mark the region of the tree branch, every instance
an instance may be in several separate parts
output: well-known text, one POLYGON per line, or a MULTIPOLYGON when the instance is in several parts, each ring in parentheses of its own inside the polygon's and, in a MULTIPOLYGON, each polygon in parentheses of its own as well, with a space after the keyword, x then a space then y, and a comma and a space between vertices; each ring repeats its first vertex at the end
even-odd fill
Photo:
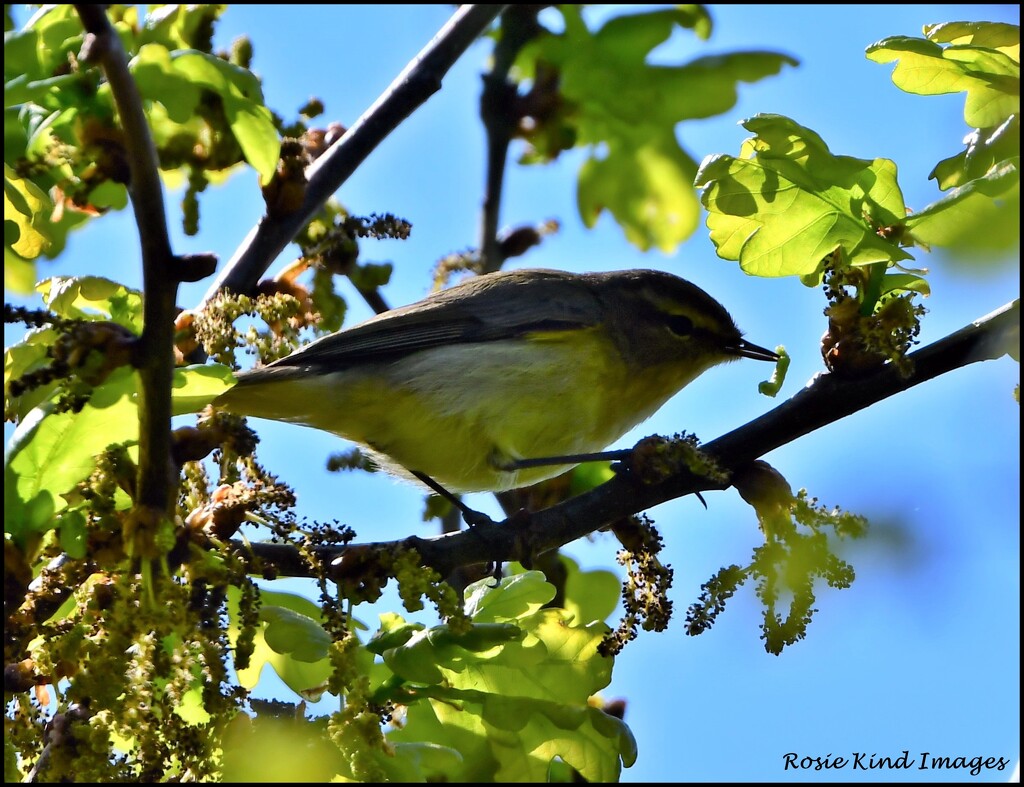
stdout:
POLYGON ((508 150, 513 130, 518 122, 517 109, 517 87, 507 78, 518 53, 525 43, 537 34, 539 28, 536 21, 538 6, 524 6, 512 5, 502 15, 501 36, 495 47, 492 68, 484 77, 484 87, 480 102, 480 112, 487 138, 487 158, 485 194, 482 209, 479 243, 481 273, 489 273, 501 268, 504 258, 498 239, 501 203, 508 150))
POLYGON ((76 8, 87 34, 82 51, 82 60, 98 62, 105 73, 121 122, 131 181, 128 186, 140 239, 144 289, 144 327, 135 358, 141 381, 139 408, 139 470, 136 503, 163 512, 169 512, 173 498, 171 491, 172 474, 169 460, 171 453, 171 393, 174 362, 173 343, 176 295, 180 272, 170 244, 156 149, 150 134, 141 98, 130 72, 125 51, 107 16, 103 5, 77 4, 76 8))
POLYGON ((304 201, 296 212, 272 218, 265 215, 243 242, 203 299, 204 304, 223 288, 242 293, 249 292, 276 257, 377 146, 404 120, 441 87, 442 78, 463 53, 503 9, 505 5, 463 5, 428 44, 345 134, 308 168, 304 201))
MULTIPOLYGON (((745 425, 701 447, 725 468, 742 466, 791 441, 913 387, 971 363, 998 358, 1009 353, 1019 358, 1019 301, 1015 301, 907 357, 914 363, 911 374, 904 378, 891 365, 862 378, 848 379, 823 373, 787 402, 745 425)), ((507 521, 431 538, 412 537, 399 541, 319 548, 320 558, 329 563, 350 550, 368 551, 406 547, 416 548, 424 564, 447 576, 456 567, 494 561, 523 560, 573 541, 622 518, 685 495, 729 486, 682 471, 656 484, 644 485, 620 474, 593 490, 526 517, 512 517, 507 521)), ((310 570, 294 548, 286 545, 255 543, 248 546, 258 556, 278 567, 283 576, 310 576, 310 570)))
POLYGON ((379 287, 374 287, 370 289, 366 289, 357 285, 352 279, 352 275, 347 275, 350 281, 367 304, 376 314, 380 314, 390 310, 390 307, 380 291, 379 287))

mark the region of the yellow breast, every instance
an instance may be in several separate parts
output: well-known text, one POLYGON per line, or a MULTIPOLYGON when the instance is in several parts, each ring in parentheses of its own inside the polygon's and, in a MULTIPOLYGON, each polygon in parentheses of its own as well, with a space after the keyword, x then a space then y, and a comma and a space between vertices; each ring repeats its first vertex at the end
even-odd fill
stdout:
POLYGON ((406 478, 410 469, 426 474, 451 491, 503 490, 528 485, 563 472, 568 466, 543 467, 514 471, 500 469, 510 459, 529 459, 600 451, 648 417, 690 379, 669 363, 639 370, 626 367, 614 346, 593 330, 555 331, 507 341, 456 345, 423 351, 390 364, 377 364, 324 375, 309 375, 242 386, 237 396, 224 398, 228 410, 327 430, 368 447, 384 469, 406 478))

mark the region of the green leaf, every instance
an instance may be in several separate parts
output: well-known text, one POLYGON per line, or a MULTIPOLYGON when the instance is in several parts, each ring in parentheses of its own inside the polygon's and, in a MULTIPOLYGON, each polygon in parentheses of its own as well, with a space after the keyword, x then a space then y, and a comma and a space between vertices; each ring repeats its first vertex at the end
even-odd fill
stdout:
POLYGON ((195 687, 187 690, 183 693, 180 700, 174 707, 174 713, 190 726, 197 726, 209 724, 213 720, 213 716, 207 711, 203 701, 203 687, 195 687))
POLYGON ((611 462, 605 461, 599 462, 585 462, 573 469, 570 485, 569 496, 574 497, 592 489, 606 482, 616 475, 611 468, 611 462))
POLYGON ((967 148, 955 156, 946 159, 938 163, 929 176, 937 181, 940 189, 945 190, 962 185, 971 180, 986 175, 999 163, 1012 158, 1019 157, 1020 143, 1019 117, 1015 115, 1000 126, 990 129, 977 129, 966 137, 967 148))
POLYGON ((560 560, 567 568, 564 607, 576 623, 585 625, 595 622, 605 622, 617 606, 621 596, 622 584, 617 576, 613 572, 605 570, 594 570, 582 571, 576 562, 564 555, 560 555, 560 560))
POLYGON ((535 120, 535 127, 526 137, 533 147, 523 158, 524 163, 548 161, 570 146, 592 146, 591 154, 580 171, 576 200, 584 224, 591 227, 606 209, 623 228, 628 240, 641 249, 657 248, 670 253, 696 229, 701 211, 692 186, 697 163, 678 143, 676 126, 686 120, 705 118, 726 111, 736 103, 738 82, 752 82, 779 72, 787 64, 796 65, 795 59, 773 52, 739 52, 697 59, 680 65, 649 64, 651 52, 670 37, 677 27, 692 28, 702 37, 710 33, 710 20, 701 6, 684 6, 611 18, 596 32, 586 28, 579 6, 557 6, 565 19, 564 33, 539 35, 523 48, 516 63, 520 74, 535 79, 539 73, 557 71, 559 95, 553 112, 535 120))
POLYGON ((80 20, 72 4, 54 4, 33 16, 31 26, 21 31, 15 31, 5 34, 4 53, 5 84, 16 75, 25 74, 34 80, 51 76, 58 67, 68 63, 68 52, 77 54, 80 50, 84 34, 80 20))
MULTIPOLYGON (((381 685, 393 688, 409 708, 405 725, 389 734, 389 740, 402 743, 429 742, 458 751, 462 758, 445 777, 449 781, 542 781, 552 760, 560 757, 589 780, 616 781, 623 765, 630 765, 636 757, 635 743, 626 725, 588 703, 591 696, 610 683, 612 660, 598 655, 598 647, 608 629, 602 623, 583 625, 567 611, 537 607, 555 591, 533 570, 504 579, 496 588, 472 587, 467 607, 475 613, 471 635, 455 635, 445 625, 417 633, 384 654, 385 664, 396 669, 394 679, 381 685), (465 647, 479 633, 478 641, 465 647)), ((393 615, 385 622, 389 632, 402 631, 405 622, 393 615)), ((617 587, 609 595, 618 597, 617 587)), ((577 586, 584 592, 592 588, 577 586)))
POLYGON ((953 190, 921 211, 911 215, 905 223, 917 241, 930 245, 991 250, 1010 248, 1019 241, 1019 159, 1014 159, 1003 163, 983 178, 972 180, 953 190))
POLYGON ((660 69, 650 68, 651 74, 656 78, 659 88, 658 98, 664 101, 664 108, 654 108, 655 112, 669 120, 703 119, 723 114, 734 107, 739 97, 738 90, 740 83, 753 83, 780 73, 785 65, 795 67, 799 65, 796 59, 781 53, 754 50, 703 56, 677 68, 660 69))
POLYGON ((45 15, 37 18, 37 29, 39 33, 39 49, 41 55, 40 61, 45 72, 50 73, 58 66, 67 63, 67 52, 73 52, 77 54, 80 50, 84 34, 81 21, 72 6, 60 4, 50 7, 45 15))
POLYGON ((493 586, 493 579, 489 578, 475 582, 468 587, 465 593, 467 614, 479 623, 513 621, 534 613, 554 598, 555 590, 539 571, 531 571, 521 574, 502 578, 497 586, 493 586))
POLYGON ((38 33, 35 27, 29 27, 22 30, 13 30, 6 33, 4 40, 4 62, 5 106, 10 106, 14 103, 21 103, 17 98, 12 101, 8 99, 9 84, 22 84, 46 75, 38 60, 38 33))
POLYGON ((58 525, 61 549, 72 559, 80 560, 85 558, 87 554, 87 540, 86 519, 80 510, 70 510, 59 518, 58 525))
POLYGON ((381 757, 382 764, 386 767, 389 780, 395 782, 448 782, 448 776, 462 766, 462 756, 454 748, 424 742, 396 743, 394 747, 394 757, 381 757))
POLYGON ((924 34, 928 39, 936 42, 963 45, 971 44, 976 46, 997 49, 1018 62, 1020 49, 1020 26, 1006 23, 978 22, 947 22, 924 26, 924 34))
POLYGON ((275 606, 292 611, 316 621, 321 621, 322 614, 319 606, 305 597, 295 594, 260 589, 260 598, 264 604, 275 606))
POLYGON ((380 615, 381 626, 365 646, 368 651, 379 655, 390 649, 403 645, 416 633, 425 629, 423 624, 406 622, 399 614, 387 612, 380 615))
POLYGON ((280 154, 280 140, 270 111, 263 104, 262 92, 258 81, 252 73, 211 54, 194 50, 169 51, 165 45, 147 42, 130 65, 143 97, 161 103, 170 120, 177 124, 186 124, 193 118, 204 89, 215 93, 220 97, 229 126, 247 161, 261 175, 261 182, 266 183, 273 176, 280 154))
POLYGON ((693 29, 700 38, 705 39, 710 35, 712 21, 706 10, 698 6, 675 6, 668 9, 634 14, 624 14, 608 20, 594 37, 605 53, 623 62, 627 62, 646 55, 657 46, 666 41, 676 27, 693 29))
POLYGON ((340 773, 351 773, 351 768, 337 745, 324 734, 322 726, 302 719, 283 718, 261 715, 252 718, 241 712, 224 725, 222 771, 217 777, 225 783, 332 783, 340 773))
POLYGON ((645 251, 655 247, 669 254, 696 229, 700 213, 698 201, 692 185, 697 165, 678 145, 672 136, 659 139, 652 137, 643 145, 618 145, 610 142, 607 156, 601 160, 592 156, 581 168, 578 180, 577 199, 580 216, 587 227, 593 227, 602 211, 608 210, 623 229, 628 240, 638 248, 645 251))
POLYGON ((453 632, 448 626, 436 627, 427 631, 426 636, 432 645, 444 647, 450 645, 455 645, 466 650, 477 652, 485 651, 508 642, 520 639, 523 631, 516 625, 512 623, 475 623, 466 631, 453 632))
POLYGON ((19 74, 4 83, 4 103, 5 109, 19 106, 30 102, 43 103, 47 95, 64 83, 69 81, 69 75, 40 80, 34 80, 27 74, 19 74))
POLYGON ((258 81, 250 72, 210 54, 193 51, 172 54, 174 70, 197 86, 211 90, 221 97, 229 124, 247 160, 261 176, 261 182, 267 183, 273 175, 280 155, 280 141, 270 112, 262 103, 262 93, 258 81))
POLYGON ((467 632, 454 632, 447 626, 440 626, 415 633, 404 642, 383 652, 384 661, 393 674, 405 680, 429 685, 443 682, 443 676, 436 665, 437 653, 481 653, 522 638, 523 632, 517 625, 509 623, 474 623, 467 632))
MULTIPOLYGON (((79 117, 88 115, 84 108, 72 107, 50 109, 30 104, 22 108, 21 114, 26 125, 25 157, 34 160, 44 160, 53 147, 63 142, 77 147, 78 141, 74 131, 74 126, 79 117)), ((51 175, 56 178, 72 177, 73 173, 71 165, 65 162, 57 164, 51 175)))
POLYGON ((404 681, 427 685, 441 684, 443 676, 436 663, 435 644, 429 637, 429 631, 425 629, 414 633, 404 643, 383 652, 384 663, 393 674, 404 681))
POLYGON ((264 106, 236 96, 227 96, 224 100, 225 109, 230 126, 249 164, 259 173, 262 185, 268 183, 273 176, 280 156, 280 140, 270 110, 264 106))
POLYGON ((90 191, 88 195, 88 203, 98 209, 124 209, 128 203, 128 193, 125 185, 111 180, 106 180, 90 191))
MULTIPOLYGON (((320 625, 321 617, 320 608, 307 599, 293 594, 260 590, 260 597, 264 605, 274 610, 265 618, 261 607, 261 619, 267 624, 255 632, 254 648, 248 668, 237 672, 240 685, 251 690, 259 681, 263 667, 269 664, 286 685, 300 696, 310 701, 317 701, 324 690, 333 668, 326 657, 309 660, 324 648, 324 637, 327 637, 326 647, 330 645, 330 638, 320 625), (269 644, 265 632, 272 629, 271 637, 277 649, 269 644)), ((228 587, 229 611, 232 623, 228 633, 233 644, 238 638, 238 605, 240 593, 236 587, 228 587)))
POLYGON ((221 364, 207 364, 175 368, 172 384, 172 399, 173 415, 179 415, 198 412, 211 403, 222 393, 231 388, 236 382, 231 368, 221 364))
POLYGON ((209 46, 209 38, 215 23, 227 8, 225 4, 206 4, 186 5, 170 4, 159 6, 151 6, 144 20, 144 27, 139 33, 139 40, 143 43, 157 42, 169 49, 202 49, 209 46))
POLYGON ((164 106, 170 119, 179 124, 187 123, 192 117, 200 98, 200 88, 179 69, 175 69, 170 52, 167 47, 154 43, 148 43, 140 48, 139 53, 131 60, 130 67, 141 95, 146 99, 158 102, 164 106))
MULTIPOLYGON (((119 322, 133 324, 142 317, 132 310, 142 304, 135 299, 136 293, 106 280, 97 279, 51 279, 39 286, 45 297, 61 314, 99 319, 105 316, 117 317, 119 322)), ((50 364, 49 350, 58 338, 58 333, 50 327, 30 330, 18 341, 5 349, 5 415, 9 420, 24 420, 30 411, 53 397, 60 384, 56 382, 34 388, 18 397, 10 395, 9 383, 50 364)), ((235 383, 231 369, 218 363, 176 368, 173 373, 172 404, 174 415, 198 412, 235 383)), ((137 377, 131 376, 127 381, 114 383, 119 391, 126 384, 126 407, 135 408, 137 377)), ((104 388, 109 381, 97 389, 95 402, 103 401, 107 394, 104 388)), ((137 422, 137 411, 124 410, 125 417, 137 422)), ((124 434, 135 435, 132 430, 120 431, 124 434)))
MULTIPOLYGON (((898 62, 892 73, 893 82, 904 91, 922 95, 931 95, 966 92, 964 118, 969 126, 977 128, 995 127, 1020 111, 1019 86, 1019 31, 1016 58, 1001 50, 969 43, 959 43, 944 47, 935 41, 901 36, 887 38, 868 47, 866 51, 868 59, 878 63, 898 62)), ((944 31, 941 26, 928 29, 941 41, 962 28, 944 31)), ((975 35, 970 40, 991 41, 990 37, 975 35)))
POLYGON ((40 256, 50 244, 48 229, 54 205, 48 195, 34 183, 17 175, 5 162, 4 167, 4 209, 5 247, 9 247, 22 259, 29 260, 40 256))
MULTIPOLYGON (((429 700, 411 703, 405 726, 388 736, 397 741, 429 740, 459 750, 464 761, 461 769, 449 775, 451 781, 537 781, 543 779, 553 758, 562 758, 590 781, 616 781, 623 764, 630 765, 635 758, 635 743, 626 725, 588 704, 589 697, 609 683, 612 660, 596 654, 607 628, 601 624, 580 627, 565 610, 541 609, 517 619, 526 635, 480 652, 469 652, 451 643, 441 645, 427 637, 413 644, 422 663, 429 662, 443 677, 443 681, 421 689, 429 700)), ((528 585, 536 581, 530 572, 520 575, 528 585)), ((510 583, 509 591, 518 594, 523 590, 510 583)), ((416 686, 406 686, 415 696, 416 686)), ((503 606, 498 598, 491 603, 503 606)))
POLYGON ((95 389, 89 401, 79 413, 53 412, 53 404, 45 403, 32 411, 19 425, 12 436, 5 457, 5 531, 19 538, 31 531, 47 530, 56 526, 53 516, 66 509, 66 504, 57 502, 60 497, 68 493, 91 473, 95 465, 95 457, 112 444, 135 443, 138 432, 137 406, 134 401, 138 377, 131 369, 118 369, 100 386, 95 389))
POLYGON ((49 350, 57 338, 57 333, 50 326, 28 330, 22 338, 5 349, 4 370, 5 419, 16 422, 21 421, 33 408, 50 398, 58 383, 54 382, 34 388, 17 397, 11 396, 10 383, 50 363, 49 350))
POLYGON ((249 71, 209 53, 193 50, 180 50, 172 53, 174 69, 192 80, 199 86, 213 91, 223 96, 231 94, 256 102, 261 102, 263 98, 259 80, 249 71))
POLYGON ((64 252, 69 232, 89 222, 93 217, 89 212, 76 209, 70 205, 66 204, 58 220, 52 222, 48 230, 51 242, 46 251, 45 255, 47 259, 55 259, 64 252))
POLYGON ((287 608, 263 604, 260 609, 260 620, 265 623, 264 636, 267 645, 278 654, 289 655, 298 661, 310 663, 327 658, 332 639, 316 619, 287 608))
POLYGON ((930 285, 924 278, 916 274, 906 273, 897 274, 891 273, 882 277, 879 296, 901 292, 914 292, 927 297, 931 294, 930 285))
POLYGON ((22 258, 5 245, 4 254, 4 271, 5 289, 20 294, 27 294, 31 292, 36 279, 36 269, 34 264, 30 261, 22 258))
POLYGON ((886 159, 865 160, 833 155, 818 134, 781 115, 758 115, 742 124, 757 135, 744 143, 741 158, 721 155, 706 158, 695 181, 703 188, 702 201, 708 212, 707 223, 720 258, 738 260, 743 270, 755 276, 810 276, 820 271, 823 259, 840 247, 852 266, 911 259, 910 255, 878 234, 877 227, 901 226, 907 214, 896 178, 896 164, 886 159))
POLYGON ((108 319, 140 335, 142 331, 142 294, 138 291, 103 277, 86 276, 82 277, 52 277, 43 281, 36 287, 48 308, 60 316, 71 319, 98 320, 108 319))

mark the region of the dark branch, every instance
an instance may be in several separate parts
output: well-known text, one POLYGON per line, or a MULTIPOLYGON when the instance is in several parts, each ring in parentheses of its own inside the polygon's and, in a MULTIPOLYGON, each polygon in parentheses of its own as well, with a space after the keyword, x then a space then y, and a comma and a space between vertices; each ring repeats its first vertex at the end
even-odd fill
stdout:
MULTIPOLYGON (((358 286, 353 280, 353 284, 366 303, 373 309, 375 313, 380 314, 390 310, 390 307, 381 293, 378 287, 368 289, 358 286)), ((349 276, 350 281, 353 279, 349 276)))
MULTIPOLYGON (((899 393, 968 364, 1019 353, 1019 301, 1013 303, 910 355, 914 371, 905 378, 892 366, 858 379, 843 379, 833 374, 822 374, 790 400, 752 422, 701 447, 725 468, 742 466, 787 443, 899 393)), ((512 517, 508 521, 432 538, 411 537, 402 541, 320 548, 320 554, 327 563, 350 549, 370 550, 412 546, 420 553, 423 563, 446 575, 457 567, 493 561, 522 560, 573 541, 619 519, 685 495, 728 486, 683 472, 656 484, 644 485, 619 475, 591 491, 524 518, 512 517)), ((309 570, 292 547, 267 544, 251 544, 256 555, 278 566, 285 576, 309 576, 309 570)))
POLYGON ((484 86, 481 98, 481 117, 487 136, 486 184, 481 219, 479 247, 482 274, 501 269, 504 259, 498 237, 500 210, 509 144, 518 122, 517 109, 517 87, 507 79, 519 50, 538 30, 536 14, 539 7, 513 5, 502 15, 500 39, 495 47, 492 68, 484 77, 484 86))
POLYGON ((309 167, 303 204, 295 212, 272 218, 265 216, 244 241, 204 298, 204 303, 222 289, 243 293, 248 293, 278 255, 375 148, 404 120, 440 88, 442 78, 462 54, 503 9, 504 5, 463 5, 416 58, 411 62, 378 99, 348 130, 343 137, 309 167))
POLYGON ((172 473, 169 464, 171 452, 171 395, 174 360, 173 343, 176 293, 180 275, 170 244, 156 149, 150 134, 141 98, 128 67, 127 57, 120 39, 107 18, 104 5, 77 4, 76 9, 87 33, 82 52, 82 59, 100 63, 109 84, 124 134, 124 145, 130 166, 129 192, 140 238, 144 288, 144 327, 136 358, 141 380, 139 407, 140 436, 139 475, 136 503, 167 513, 173 499, 171 492, 172 473))

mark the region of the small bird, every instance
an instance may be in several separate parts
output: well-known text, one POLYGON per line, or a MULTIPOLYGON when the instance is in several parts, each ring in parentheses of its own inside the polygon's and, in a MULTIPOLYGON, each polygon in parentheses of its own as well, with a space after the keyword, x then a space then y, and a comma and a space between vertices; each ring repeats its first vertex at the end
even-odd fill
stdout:
POLYGON ((442 492, 502 491, 525 486, 556 476, 603 449, 650 416, 683 387, 713 365, 743 357, 775 362, 776 353, 745 341, 726 309, 697 286, 665 271, 639 270, 578 274, 537 268, 485 274, 319 339, 284 358, 238 376, 238 382, 214 403, 233 413, 304 425, 331 432, 361 445, 383 470, 442 492))

